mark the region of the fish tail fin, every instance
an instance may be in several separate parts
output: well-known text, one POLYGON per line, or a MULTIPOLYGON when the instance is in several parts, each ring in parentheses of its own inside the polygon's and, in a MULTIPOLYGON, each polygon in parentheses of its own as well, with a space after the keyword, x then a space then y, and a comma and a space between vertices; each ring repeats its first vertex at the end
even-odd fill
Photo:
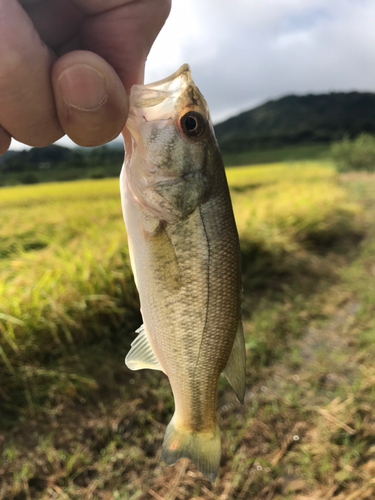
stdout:
POLYGON ((188 458, 195 464, 199 471, 213 483, 218 475, 221 455, 220 432, 218 426, 212 431, 196 432, 178 426, 175 422, 175 418, 173 417, 167 428, 164 439, 162 449, 162 458, 166 464, 171 465, 175 464, 180 458, 188 458))

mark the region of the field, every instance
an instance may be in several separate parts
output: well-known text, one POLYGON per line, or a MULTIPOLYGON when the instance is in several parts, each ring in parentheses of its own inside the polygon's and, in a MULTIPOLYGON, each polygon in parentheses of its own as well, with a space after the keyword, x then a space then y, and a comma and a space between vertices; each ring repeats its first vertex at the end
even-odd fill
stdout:
POLYGON ((241 153, 229 154, 224 154, 223 157, 225 165, 229 167, 244 165, 252 165, 272 163, 283 161, 284 162, 290 162, 314 160, 324 161, 331 156, 331 144, 298 145, 294 144, 290 146, 270 147, 241 153))
POLYGON ((191 499, 322 499, 355 500, 375 497, 375 420, 372 413, 375 397, 374 341, 375 207, 375 177, 369 174, 347 174, 339 177, 329 163, 314 161, 232 168, 227 171, 241 241, 244 284, 243 313, 247 352, 247 392, 245 405, 241 407, 224 381, 219 388, 218 418, 222 432, 222 465, 218 480, 211 486, 186 459, 169 468, 162 463, 160 450, 165 428, 173 412, 173 402, 165 375, 154 371, 129 372, 123 360, 141 320, 137 295, 131 273, 116 178, 1 188, 0 193, 1 225, 0 244, 0 500, 48 499, 159 500, 191 499))

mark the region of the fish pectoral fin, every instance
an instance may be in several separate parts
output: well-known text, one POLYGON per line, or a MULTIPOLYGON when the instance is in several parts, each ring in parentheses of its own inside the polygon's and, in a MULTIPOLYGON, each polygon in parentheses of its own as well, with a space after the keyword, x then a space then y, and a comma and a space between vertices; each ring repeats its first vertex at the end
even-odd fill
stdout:
POLYGON ((223 372, 223 374, 233 389, 239 400, 243 405, 244 400, 246 385, 245 387, 246 367, 246 357, 245 344, 242 323, 240 320, 231 353, 226 366, 223 372))
POLYGON ((135 332, 140 334, 136 338, 132 343, 131 348, 125 359, 125 363, 130 370, 150 369, 159 370, 163 371, 153 351, 146 335, 144 324, 135 332))
POLYGON ((200 204, 209 191, 205 177, 199 173, 193 173, 172 180, 160 181, 153 186, 154 192, 158 194, 163 201, 162 204, 169 213, 178 220, 182 220, 192 213, 200 204))

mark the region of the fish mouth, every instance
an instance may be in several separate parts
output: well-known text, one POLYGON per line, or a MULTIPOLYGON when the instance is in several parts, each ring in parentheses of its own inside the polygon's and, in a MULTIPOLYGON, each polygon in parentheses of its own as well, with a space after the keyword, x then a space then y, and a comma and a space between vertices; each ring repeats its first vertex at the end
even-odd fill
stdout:
POLYGON ((148 84, 142 86, 142 87, 155 89, 159 87, 163 87, 169 85, 176 80, 182 75, 186 73, 185 77, 186 76, 191 78, 190 79, 192 82, 191 75, 191 70, 189 65, 185 63, 176 71, 171 75, 170 76, 155 82, 148 84))
POLYGON ((164 100, 174 96, 176 93, 179 94, 189 85, 193 83, 190 70, 190 66, 187 64, 183 64, 178 70, 168 77, 152 83, 144 85, 135 85, 131 88, 130 99, 130 106, 137 108, 146 108, 161 104, 164 100))

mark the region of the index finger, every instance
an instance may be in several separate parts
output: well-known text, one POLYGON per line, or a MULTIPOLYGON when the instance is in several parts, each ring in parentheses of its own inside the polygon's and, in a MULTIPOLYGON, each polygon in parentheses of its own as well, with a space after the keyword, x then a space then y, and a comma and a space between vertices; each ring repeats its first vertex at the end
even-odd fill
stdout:
POLYGON ((130 90, 132 84, 143 83, 145 61, 153 43, 169 15, 171 4, 171 0, 112 0, 106 4, 100 0, 75 0, 76 5, 83 9, 91 15, 85 20, 82 26, 82 34, 81 41, 83 50, 90 50, 101 56, 115 69, 126 89, 130 90), (107 10, 109 4, 113 5, 111 9, 107 10))

